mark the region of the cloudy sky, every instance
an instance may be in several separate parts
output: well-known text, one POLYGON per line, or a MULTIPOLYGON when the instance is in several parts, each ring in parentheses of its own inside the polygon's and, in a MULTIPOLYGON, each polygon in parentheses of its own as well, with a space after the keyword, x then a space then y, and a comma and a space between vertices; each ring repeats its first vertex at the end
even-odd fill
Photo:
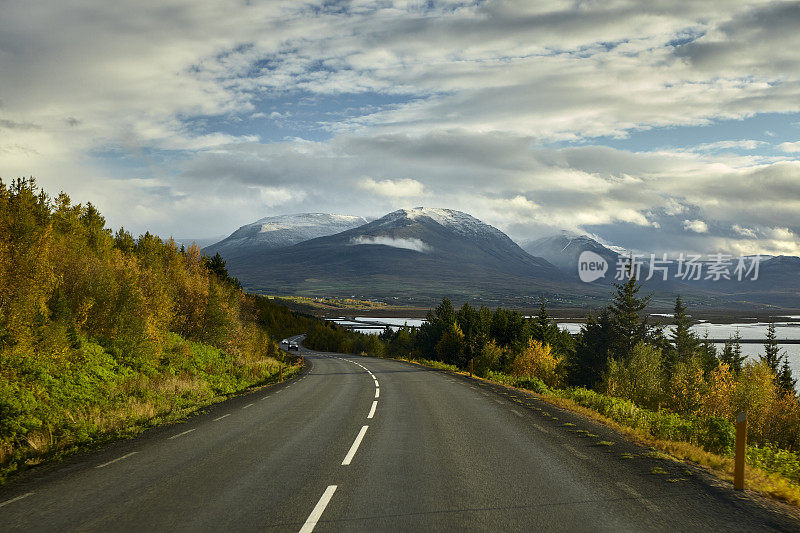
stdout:
POLYGON ((800 2, 722 0, 424 1, 139 0, 125 4, 96 0, 3 0, 0 21, 0 178, 34 175, 49 192, 67 191, 75 201, 93 201, 107 216, 110 226, 192 238, 222 235, 264 216, 309 211, 378 216, 396 208, 422 205, 464 210, 522 240, 564 230, 591 234, 608 243, 650 252, 800 253, 800 2))

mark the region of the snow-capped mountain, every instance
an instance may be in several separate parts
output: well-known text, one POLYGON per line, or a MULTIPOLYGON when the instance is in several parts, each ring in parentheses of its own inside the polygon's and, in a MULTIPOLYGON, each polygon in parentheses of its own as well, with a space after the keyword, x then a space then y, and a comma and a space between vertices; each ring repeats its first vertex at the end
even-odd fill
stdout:
POLYGON ((618 253, 586 235, 575 235, 564 232, 560 234, 541 238, 536 240, 523 242, 521 246, 526 251, 532 255, 539 256, 572 275, 577 275, 578 258, 583 251, 591 251, 603 257, 612 268, 617 264, 618 253))
MULTIPOLYGON (((371 222, 359 217, 318 214, 305 214, 267 218, 241 228, 226 239, 206 249, 206 253, 220 252, 228 263, 229 272, 240 280, 248 290, 273 294, 380 298, 432 303, 444 296, 490 305, 536 306, 540 296, 563 306, 604 305, 608 301, 620 254, 617 248, 605 245, 585 235, 560 234, 524 244, 526 252, 501 231, 463 212, 447 209, 419 208, 397 210, 371 222), (591 283, 580 282, 577 269, 578 258, 583 251, 592 251, 607 260, 609 273, 591 283)), ((669 309, 678 293, 694 305, 718 308, 746 305, 754 307, 768 303, 800 308, 800 293, 786 287, 796 287, 800 276, 800 259, 793 257, 774 257, 762 262, 758 281, 686 281, 676 278, 643 280, 645 293, 653 293, 653 306, 669 309)))
POLYGON ((301 214, 283 215, 263 218, 255 222, 241 227, 223 240, 205 248, 204 252, 208 254, 214 254, 218 252, 229 261, 235 256, 246 255, 258 250, 277 248, 293 245, 314 238, 330 235, 363 225, 368 222, 365 218, 357 216, 319 213, 299 213, 301 214))
POLYGON ((417 207, 412 209, 401 209, 388 214, 374 222, 379 223, 378 227, 387 228, 395 226, 404 225, 409 221, 420 219, 429 219, 438 224, 449 229, 461 236, 498 238, 503 239, 509 238, 503 232, 477 219, 466 213, 450 209, 417 207))
MULTIPOLYGON (((586 235, 577 235, 564 232, 559 234, 523 243, 522 247, 530 254, 542 257, 559 268, 568 278, 579 279, 578 268, 579 258, 583 252, 588 251, 595 253, 606 261, 608 268, 606 275, 594 281, 595 285, 609 285, 620 280, 616 278, 621 259, 625 263, 628 257, 623 248, 607 246, 586 235)), ((645 280, 649 267, 649 260, 640 256, 637 260, 640 270, 641 280, 646 290, 670 291, 676 294, 683 293, 689 289, 674 279, 663 280, 656 275, 649 280, 645 280)))
POLYGON ((502 292, 505 296, 536 297, 554 284, 564 280, 563 273, 543 259, 530 256, 501 231, 465 213, 453 210, 420 207, 395 211, 364 225, 335 234, 302 242, 290 247, 268 250, 229 260, 228 268, 246 287, 274 293, 364 295, 368 296, 429 295, 435 299, 445 294, 494 296, 502 292))

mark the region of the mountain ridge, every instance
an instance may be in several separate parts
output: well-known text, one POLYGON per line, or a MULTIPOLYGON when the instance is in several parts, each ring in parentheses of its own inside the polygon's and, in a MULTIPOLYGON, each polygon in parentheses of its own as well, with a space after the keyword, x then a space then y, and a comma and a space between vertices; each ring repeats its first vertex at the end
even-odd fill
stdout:
POLYGON ((315 238, 284 248, 257 251, 228 260, 229 270, 248 288, 271 293, 319 294, 405 296, 424 295, 434 300, 445 294, 456 294, 472 298, 494 298, 495 293, 503 293, 507 297, 529 298, 536 303, 541 293, 553 294, 558 292, 558 287, 567 281, 559 270, 544 259, 534 257, 523 250, 503 232, 463 212, 447 209, 419 208, 397 210, 366 224, 332 235, 315 238))
POLYGON ((224 239, 204 248, 204 252, 210 255, 217 253, 227 257, 233 257, 249 253, 248 248, 259 249, 278 248, 295 244, 318 237, 334 234, 367 223, 365 218, 353 215, 343 215, 324 213, 298 213, 294 214, 265 217, 252 223, 242 226, 224 239))
MULTIPOLYGON (((445 295, 476 301, 535 305, 544 296, 555 305, 600 306, 607 302, 623 254, 587 235, 578 235, 565 232, 518 244, 500 230, 464 212, 441 208, 417 207, 396 210, 372 221, 353 216, 311 213, 265 218, 244 226, 218 244, 205 249, 206 254, 220 251, 230 270, 248 289, 269 294, 294 294, 312 296, 359 296, 382 299, 403 298, 434 301, 445 295), (581 282, 578 275, 578 257, 586 250, 596 253, 609 264, 606 275, 590 283, 581 282), (260 242, 251 236, 272 233, 289 240, 260 242), (310 233, 293 231, 298 228, 312 228, 310 233), (335 232, 342 220, 346 229, 335 232)), ((800 291, 792 288, 800 285, 800 259, 792 256, 769 257, 762 263, 761 278, 753 282, 686 280, 671 276, 665 281, 658 275, 646 281, 649 264, 647 258, 640 259, 644 293, 653 293, 660 308, 669 308, 678 294, 705 307, 729 308, 741 305, 760 308, 772 305, 800 308, 800 291)))

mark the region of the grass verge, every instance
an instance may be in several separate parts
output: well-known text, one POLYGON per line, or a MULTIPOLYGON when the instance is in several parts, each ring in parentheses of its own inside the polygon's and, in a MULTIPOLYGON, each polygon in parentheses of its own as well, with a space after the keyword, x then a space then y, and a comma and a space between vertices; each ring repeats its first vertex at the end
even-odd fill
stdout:
MULTIPOLYGON (((3 397, 4 405, 15 408, 2 411, 8 415, 0 423, 17 428, 17 437, 0 440, 0 484, 5 483, 10 477, 35 466, 101 447, 115 440, 133 437, 150 428, 180 421, 206 407, 247 391, 279 381, 279 362, 272 358, 253 359, 231 356, 210 346, 185 340, 176 335, 169 335, 159 367, 137 372, 119 365, 98 346, 85 342, 85 351, 92 359, 83 365, 56 366, 57 362, 36 368, 36 381, 29 382, 27 388, 18 387, 16 395, 3 397)), ((289 379, 301 370, 300 366, 283 364, 283 378, 289 379)))

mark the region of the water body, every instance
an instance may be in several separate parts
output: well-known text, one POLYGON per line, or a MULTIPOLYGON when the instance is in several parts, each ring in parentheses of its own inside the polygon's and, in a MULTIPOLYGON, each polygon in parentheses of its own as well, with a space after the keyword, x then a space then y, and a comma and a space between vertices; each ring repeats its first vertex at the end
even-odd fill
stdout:
MULTIPOLYGON (((707 332, 710 339, 726 339, 732 337, 738 329, 741 338, 763 340, 766 336, 768 324, 761 322, 754 323, 739 323, 727 324, 705 323, 697 324, 691 328, 701 339, 707 332)), ((337 323, 356 326, 365 322, 391 325, 392 329, 396 329, 404 325, 419 327, 425 319, 413 318, 399 318, 355 317, 356 322, 352 322, 342 319, 333 321, 337 323)), ((786 339, 800 339, 800 316, 787 316, 780 318, 788 319, 788 322, 775 322, 776 335, 779 340, 786 339)), ((800 344, 779 344, 780 350, 787 355, 790 367, 795 377, 800 379, 800 344)), ((757 344, 741 344, 742 353, 749 358, 758 359, 759 354, 763 354, 764 350, 763 343, 757 344)), ((573 333, 578 333, 583 324, 579 322, 566 322, 558 322, 559 327, 573 333)), ((377 329, 360 329, 356 328, 355 331, 368 334, 378 334, 383 330, 377 329)), ((724 343, 714 344, 719 352, 723 349, 724 343)), ((672 327, 667 326, 667 335, 672 327)))

